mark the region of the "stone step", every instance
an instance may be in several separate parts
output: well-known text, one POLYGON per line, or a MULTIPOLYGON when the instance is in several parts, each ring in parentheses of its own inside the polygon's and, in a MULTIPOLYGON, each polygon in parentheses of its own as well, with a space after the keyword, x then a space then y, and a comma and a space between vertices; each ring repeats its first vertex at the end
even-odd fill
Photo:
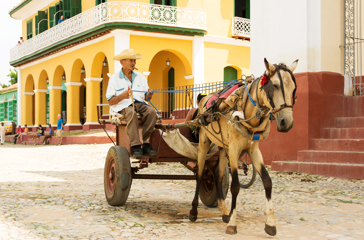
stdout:
POLYGON ((340 128, 364 128, 364 117, 336 117, 335 120, 335 127, 340 128))
POLYGON ((295 172, 306 173, 325 176, 331 177, 335 177, 347 179, 364 179, 364 164, 356 164, 334 163, 325 163, 309 162, 287 161, 273 161, 271 167, 272 165, 272 170, 277 171, 282 171, 295 172))
POLYGON ((323 135, 324 138, 339 139, 364 139, 364 128, 324 128, 323 135))
POLYGON ((299 162, 310 162, 331 163, 347 163, 360 164, 364 164, 364 151, 360 152, 352 151, 325 151, 309 150, 306 150, 302 151, 298 151, 297 160, 299 162))
POLYGON ((364 151, 364 139, 313 139, 312 142, 312 150, 331 151, 364 151))

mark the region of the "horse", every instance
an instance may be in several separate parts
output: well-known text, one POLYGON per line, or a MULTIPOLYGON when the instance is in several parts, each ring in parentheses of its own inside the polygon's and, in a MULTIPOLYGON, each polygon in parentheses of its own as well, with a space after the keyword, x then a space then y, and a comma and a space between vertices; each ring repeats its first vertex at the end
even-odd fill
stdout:
POLYGON ((276 235, 276 225, 274 217, 274 212, 272 200, 272 181, 265 167, 261 152, 259 148, 259 141, 264 139, 269 135, 271 114, 276 120, 276 127, 279 132, 288 132, 293 126, 293 108, 296 98, 295 94, 297 87, 293 72, 297 68, 298 60, 294 61, 288 68, 285 64, 270 64, 265 57, 264 62, 266 70, 262 76, 256 79, 249 84, 249 89, 247 84, 239 87, 229 98, 222 100, 213 113, 208 111, 205 106, 211 95, 206 96, 200 101, 198 118, 201 125, 199 132, 198 161, 198 171, 196 175, 196 190, 189 215, 189 219, 193 222, 197 220, 198 195, 207 153, 211 142, 217 145, 220 150, 219 161, 216 166, 215 175, 215 183, 217 188, 218 202, 218 207, 222 215, 222 220, 227 223, 226 233, 231 234, 237 234, 236 217, 236 201, 240 188, 237 171, 239 158, 245 153, 247 153, 261 178, 265 190, 266 204, 264 212, 267 218, 265 225, 265 232, 272 236, 276 235), (228 210, 223 197, 222 182, 224 171, 229 161, 230 163, 232 180, 231 187, 232 201, 230 213, 228 210))

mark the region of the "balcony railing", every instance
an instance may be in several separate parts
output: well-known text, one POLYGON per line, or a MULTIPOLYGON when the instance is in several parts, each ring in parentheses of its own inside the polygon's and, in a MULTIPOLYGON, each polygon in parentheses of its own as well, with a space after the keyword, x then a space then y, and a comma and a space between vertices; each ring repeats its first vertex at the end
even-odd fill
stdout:
POLYGON ((250 19, 242 18, 238 17, 234 17, 232 21, 232 36, 235 37, 241 38, 250 39, 251 24, 250 19))
POLYGON ((134 23, 155 25, 202 30, 206 30, 206 13, 202 10, 168 6, 142 3, 118 1, 104 3, 81 13, 49 29, 11 49, 10 54, 10 62, 14 61, 23 57, 29 55, 46 47, 75 35, 79 34, 95 27, 106 23, 125 22, 130 22, 134 23))

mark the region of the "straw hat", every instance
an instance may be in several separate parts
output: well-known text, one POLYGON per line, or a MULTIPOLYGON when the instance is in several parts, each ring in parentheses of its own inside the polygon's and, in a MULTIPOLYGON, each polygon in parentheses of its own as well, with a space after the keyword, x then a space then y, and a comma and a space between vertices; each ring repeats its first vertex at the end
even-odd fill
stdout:
POLYGON ((128 49, 124 50, 119 54, 114 57, 113 60, 119 61, 123 59, 141 59, 142 57, 142 55, 140 54, 135 54, 134 50, 132 49, 128 49))

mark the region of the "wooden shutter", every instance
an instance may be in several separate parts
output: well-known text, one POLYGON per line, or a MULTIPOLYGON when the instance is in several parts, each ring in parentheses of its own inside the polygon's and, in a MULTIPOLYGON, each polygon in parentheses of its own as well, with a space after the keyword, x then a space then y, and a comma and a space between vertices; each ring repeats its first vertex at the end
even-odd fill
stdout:
POLYGON ((71 14, 70 17, 72 17, 80 13, 81 13, 82 10, 80 9, 82 9, 81 4, 81 0, 71 0, 70 3, 70 10, 71 14))
POLYGON ((71 17, 70 6, 70 1, 72 0, 63 0, 63 7, 62 5, 63 9, 61 10, 63 10, 62 14, 63 14, 65 20, 67 17, 71 17))
POLYGON ((27 21, 27 39, 28 39, 32 38, 33 28, 33 24, 32 26, 33 19, 29 19, 31 20, 27 21))
POLYGON ((56 12, 56 8, 54 5, 53 7, 49 7, 48 14, 49 28, 51 28, 56 25, 54 22, 54 15, 56 12))
POLYGON ((39 34, 38 33, 38 29, 39 17, 37 14, 35 17, 35 35, 39 34))

